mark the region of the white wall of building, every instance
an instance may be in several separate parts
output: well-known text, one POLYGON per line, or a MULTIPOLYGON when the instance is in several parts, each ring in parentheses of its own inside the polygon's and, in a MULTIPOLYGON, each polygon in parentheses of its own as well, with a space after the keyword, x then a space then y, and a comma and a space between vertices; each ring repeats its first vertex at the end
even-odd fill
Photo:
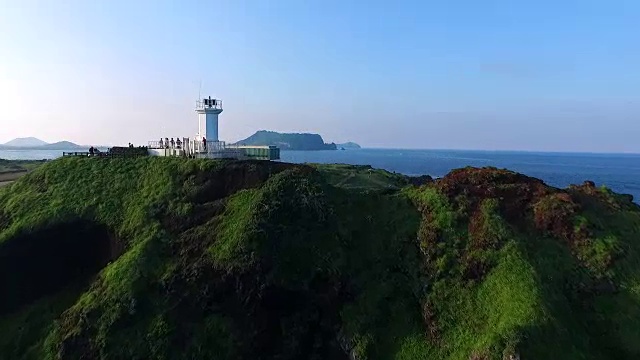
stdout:
POLYGON ((218 114, 212 113, 207 113, 206 116, 206 139, 209 141, 219 141, 218 136, 218 114))

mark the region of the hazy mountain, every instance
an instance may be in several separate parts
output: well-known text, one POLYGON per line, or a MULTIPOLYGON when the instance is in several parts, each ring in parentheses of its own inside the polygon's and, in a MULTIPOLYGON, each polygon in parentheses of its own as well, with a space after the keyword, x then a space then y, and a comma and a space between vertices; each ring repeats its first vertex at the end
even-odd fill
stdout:
POLYGON ((82 146, 68 141, 62 141, 58 142, 44 145, 37 148, 48 149, 65 149, 63 150, 70 149, 83 148, 86 146, 82 146))
POLYGON ((88 147, 80 145, 67 141, 61 141, 53 143, 48 143, 36 138, 32 137, 26 138, 18 138, 10 141, 5 144, 1 144, 0 148, 5 149, 15 149, 17 148, 27 150, 65 150, 78 149, 88 147))
POLYGON ((41 140, 34 137, 26 137, 24 138, 17 138, 10 141, 2 145, 16 147, 31 147, 47 145, 49 144, 41 140))

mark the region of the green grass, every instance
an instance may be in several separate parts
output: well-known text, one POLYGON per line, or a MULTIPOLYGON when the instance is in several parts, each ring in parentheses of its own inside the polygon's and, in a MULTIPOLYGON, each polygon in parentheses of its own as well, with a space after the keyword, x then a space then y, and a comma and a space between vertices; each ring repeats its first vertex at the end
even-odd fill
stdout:
POLYGON ((422 291, 420 283, 420 270, 418 248, 413 241, 420 218, 418 213, 403 195, 372 195, 356 194, 341 190, 335 190, 332 199, 339 223, 339 233, 345 255, 344 265, 341 272, 348 277, 355 296, 352 302, 344 306, 341 315, 346 336, 350 338, 356 354, 363 358, 392 358, 401 351, 406 338, 423 332, 420 319, 420 298, 422 291))
MULTIPOLYGON (((0 189, 0 207, 8 218, 6 229, 0 233, 0 243, 16 235, 47 227, 58 222, 80 217, 108 226, 125 245, 128 250, 124 255, 103 270, 98 280, 78 300, 67 312, 79 314, 91 315, 96 324, 96 332, 88 334, 107 347, 112 336, 109 329, 131 310, 128 305, 149 289, 149 279, 159 276, 163 269, 163 256, 168 238, 154 210, 180 201, 181 196, 188 191, 181 186, 196 173, 213 171, 221 165, 215 162, 197 161, 186 162, 179 159, 88 159, 64 158, 46 164, 19 180, 10 188, 0 189)), ((66 323, 62 320, 49 336, 50 347, 48 357, 55 357, 61 341, 72 332, 85 330, 82 323, 66 323)), ((38 332, 31 341, 43 342, 38 332)), ((112 348, 127 349, 118 344, 112 348)), ((32 308, 25 308, 24 312, 30 312, 32 308)))
POLYGON ((314 165, 322 175, 327 182, 335 186, 349 189, 360 190, 397 190, 407 185, 407 178, 402 175, 378 169, 374 169, 369 166, 346 165, 340 164, 334 164, 330 165, 314 165))
POLYGON ((519 247, 516 237, 498 213, 498 203, 494 198, 482 202, 478 211, 477 232, 469 233, 464 215, 454 210, 448 199, 442 195, 434 188, 411 189, 408 194, 426 215, 421 230, 421 246, 426 257, 429 288, 425 293, 422 301, 434 315, 430 319, 431 335, 427 346, 418 346, 415 354, 405 350, 405 358, 417 359, 423 357, 424 352, 429 353, 429 358, 450 359, 466 359, 472 356, 501 359, 504 354, 515 354, 521 335, 520 329, 536 324, 539 320, 540 296, 536 287, 534 273, 519 247), (469 277, 470 269, 486 269, 479 274, 469 277))
POLYGON ((327 203, 322 182, 317 177, 306 175, 294 170, 288 170, 274 176, 260 189, 243 190, 230 198, 224 213, 220 218, 217 240, 210 249, 212 255, 217 264, 229 271, 237 269, 243 271, 259 262, 266 262, 271 270, 265 275, 280 286, 302 286, 311 279, 315 271, 329 271, 336 266, 330 253, 339 247, 332 233, 333 224, 331 210, 327 203))
MULTIPOLYGON (((437 183, 413 188, 404 176, 357 166, 329 165, 305 166, 263 162, 225 162, 156 158, 114 159, 64 158, 44 164, 11 185, 0 189, 0 257, 19 240, 78 218, 107 227, 121 248, 121 254, 99 271, 7 313, 0 310, 0 358, 15 359, 109 358, 170 359, 214 358, 334 358, 346 348, 359 359, 498 359, 518 353, 524 358, 607 359, 640 357, 640 210, 624 197, 599 188, 594 194, 574 190, 536 199, 518 217, 503 213, 512 199, 488 196, 471 199, 468 191, 446 196, 437 183)), ((470 184, 478 194, 492 194, 477 188, 485 186, 495 191, 497 178, 489 168, 470 184)), ((64 260, 65 253, 51 253, 64 260)), ((82 241, 98 241, 90 236, 82 241)), ((30 256, 21 261, 37 261, 30 256)))
POLYGON ((432 358, 449 359, 466 359, 473 355, 480 358, 501 359, 503 355, 517 353, 535 358, 549 358, 561 353, 568 359, 607 358, 632 358, 638 355, 637 346, 630 341, 623 343, 619 339, 637 339, 639 323, 637 289, 637 273, 637 239, 640 232, 638 209, 633 207, 624 212, 611 210, 609 219, 605 209, 584 209, 576 227, 585 226, 593 231, 593 236, 573 250, 564 238, 551 239, 531 228, 517 228, 501 219, 499 199, 489 199, 482 202, 477 214, 481 220, 469 231, 474 220, 465 216, 467 208, 460 212, 435 188, 409 189, 408 194, 426 215, 420 232, 421 246, 426 257, 431 289, 426 292, 426 303, 433 307, 436 335, 432 344, 440 346, 426 348, 415 341, 408 342, 418 349, 414 358, 420 358, 426 351, 432 358), (621 292, 596 295, 585 294, 583 289, 592 288, 603 276, 618 280, 621 292), (469 279, 464 275, 469 267, 475 268, 479 264, 489 271, 479 279, 469 279), (631 251, 612 267, 610 259, 620 257, 620 247, 631 251), (595 307, 595 314, 589 310, 588 303, 595 307))
POLYGON ((52 329, 54 324, 54 320, 59 317, 62 312, 73 304, 78 297, 80 289, 67 289, 55 295, 43 298, 34 303, 22 311, 3 317, 0 321, 0 328, 5 335, 0 339, 0 353, 3 358, 41 359, 47 355, 44 352, 43 344, 47 335, 52 329))

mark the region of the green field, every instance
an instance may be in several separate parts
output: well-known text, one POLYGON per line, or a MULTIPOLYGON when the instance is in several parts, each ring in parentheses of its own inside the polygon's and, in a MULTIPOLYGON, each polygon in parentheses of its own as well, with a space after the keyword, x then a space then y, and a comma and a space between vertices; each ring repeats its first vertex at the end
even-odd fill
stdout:
POLYGON ((8 185, 10 183, 16 180, 25 174, 29 171, 31 171, 45 163, 46 161, 42 160, 38 160, 34 161, 30 160, 10 160, 0 159, 0 186, 8 185))
POLYGON ((374 169, 369 166, 346 165, 340 164, 312 164, 312 166, 319 171, 327 182, 338 187, 349 189, 372 190, 379 190, 390 189, 397 190, 409 184, 406 176, 399 174, 391 173, 387 171, 378 169, 374 169))
POLYGON ((34 169, 46 162, 45 160, 12 160, 0 159, 0 173, 11 172, 25 171, 29 171, 34 169))

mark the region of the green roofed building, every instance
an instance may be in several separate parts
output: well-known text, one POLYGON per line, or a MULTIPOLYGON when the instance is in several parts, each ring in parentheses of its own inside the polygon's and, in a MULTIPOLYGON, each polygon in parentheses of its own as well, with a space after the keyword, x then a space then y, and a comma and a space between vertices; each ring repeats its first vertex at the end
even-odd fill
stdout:
POLYGON ((280 149, 276 146, 270 145, 268 146, 238 146, 237 148, 242 150, 245 157, 249 159, 264 160, 276 160, 280 159, 280 149))

